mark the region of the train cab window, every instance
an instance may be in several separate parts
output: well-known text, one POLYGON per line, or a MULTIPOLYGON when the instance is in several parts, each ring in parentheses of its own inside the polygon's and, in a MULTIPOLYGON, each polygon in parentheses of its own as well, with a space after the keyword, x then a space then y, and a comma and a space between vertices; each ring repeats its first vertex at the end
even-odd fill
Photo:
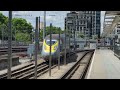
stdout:
MULTIPOLYGON (((51 40, 51 45, 55 44, 57 41, 55 40, 51 40)), ((46 40, 46 44, 49 45, 50 45, 50 40, 46 40)))

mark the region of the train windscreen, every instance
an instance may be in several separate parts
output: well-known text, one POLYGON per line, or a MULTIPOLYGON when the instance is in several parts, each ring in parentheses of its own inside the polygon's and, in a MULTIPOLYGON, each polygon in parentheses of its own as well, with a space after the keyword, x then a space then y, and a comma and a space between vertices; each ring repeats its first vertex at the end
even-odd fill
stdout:
MULTIPOLYGON (((55 40, 51 40, 51 45, 55 44, 57 41, 55 40)), ((49 45, 50 45, 50 40, 46 40, 46 44, 49 45)))

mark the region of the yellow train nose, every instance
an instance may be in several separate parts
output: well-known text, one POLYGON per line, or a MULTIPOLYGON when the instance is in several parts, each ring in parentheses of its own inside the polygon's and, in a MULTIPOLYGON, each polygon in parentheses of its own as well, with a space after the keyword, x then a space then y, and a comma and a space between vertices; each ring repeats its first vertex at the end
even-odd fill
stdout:
MULTIPOLYGON (((45 46, 44 48, 45 52, 50 52, 50 46, 48 47, 45 46)), ((55 52, 57 49, 57 47, 53 46, 51 48, 51 52, 55 52)))

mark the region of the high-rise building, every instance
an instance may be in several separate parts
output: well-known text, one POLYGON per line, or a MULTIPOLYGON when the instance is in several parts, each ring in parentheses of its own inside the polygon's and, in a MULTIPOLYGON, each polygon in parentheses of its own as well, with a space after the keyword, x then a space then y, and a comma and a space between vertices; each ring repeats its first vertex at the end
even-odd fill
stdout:
POLYGON ((81 33, 85 35, 85 38, 89 38, 93 36, 93 35, 97 35, 99 39, 100 37, 100 29, 101 25, 100 20, 101 12, 99 11, 72 11, 69 13, 67 13, 67 15, 65 19, 65 29, 71 30, 72 35, 72 37, 74 32, 75 34, 76 39, 79 35, 79 33, 81 33))
POLYGON ((44 22, 40 22, 40 29, 43 29, 44 27, 44 22))

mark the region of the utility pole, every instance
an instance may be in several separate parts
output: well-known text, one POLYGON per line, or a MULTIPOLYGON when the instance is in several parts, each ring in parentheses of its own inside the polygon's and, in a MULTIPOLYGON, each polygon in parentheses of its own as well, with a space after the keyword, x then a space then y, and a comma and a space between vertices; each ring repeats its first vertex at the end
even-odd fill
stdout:
POLYGON ((44 25, 43 36, 43 41, 45 37, 46 25, 46 11, 44 11, 44 25))
POLYGON ((9 16, 8 29, 8 74, 7 78, 10 79, 11 79, 11 73, 12 59, 12 11, 9 11, 9 16))
MULTIPOLYGON (((66 29, 69 29, 67 27, 69 27, 66 25, 66 29, 65 29, 65 44, 64 45, 65 45, 65 53, 64 53, 64 65, 66 65, 66 29)), ((67 23, 66 23, 67 24, 67 23)))
POLYGON ((40 51, 40 42, 39 44, 40 40, 40 17, 39 15, 39 19, 38 22, 39 20, 38 32, 38 48, 40 51))
POLYGON ((73 22, 74 29, 73 27, 74 35, 74 52, 76 49, 75 38, 75 22, 73 22))
POLYGON ((60 43, 61 39, 60 38, 60 27, 59 30, 59 49, 58 62, 58 68, 60 71, 60 52, 61 48, 60 43))
POLYGON ((4 46, 4 43, 3 45, 4 41, 4 27, 2 27, 2 46, 4 46))
POLYGON ((35 79, 37 79, 37 60, 38 48, 38 17, 36 17, 36 23, 35 36, 35 79))
POLYGON ((16 27, 15 29, 15 47, 16 45, 16 27))
POLYGON ((68 29, 69 41, 69 61, 71 60, 70 57, 71 47, 70 43, 71 44, 70 40, 71 36, 71 25, 69 31, 68 29))
POLYGON ((51 31, 52 33, 51 26, 52 28, 52 23, 50 23, 50 50, 49 63, 49 76, 51 76, 51 63, 52 59, 51 52, 51 46, 52 42, 51 44, 52 37, 52 35, 51 31))

